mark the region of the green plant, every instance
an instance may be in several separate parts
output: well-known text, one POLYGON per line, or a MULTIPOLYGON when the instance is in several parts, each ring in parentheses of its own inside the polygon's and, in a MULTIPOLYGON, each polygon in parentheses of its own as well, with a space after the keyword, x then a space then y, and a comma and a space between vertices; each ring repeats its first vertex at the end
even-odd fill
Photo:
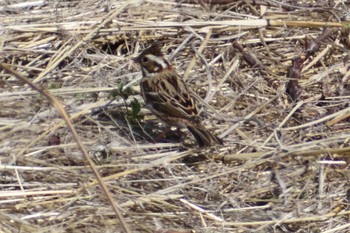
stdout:
POLYGON ((138 100, 134 97, 133 100, 129 101, 128 100, 130 96, 134 94, 133 90, 129 87, 125 88, 123 84, 120 84, 117 89, 113 90, 111 93, 111 98, 115 99, 119 97, 123 98, 126 113, 125 115, 126 119, 130 124, 134 125, 138 123, 139 121, 143 119, 143 117, 141 113, 141 106, 138 100))

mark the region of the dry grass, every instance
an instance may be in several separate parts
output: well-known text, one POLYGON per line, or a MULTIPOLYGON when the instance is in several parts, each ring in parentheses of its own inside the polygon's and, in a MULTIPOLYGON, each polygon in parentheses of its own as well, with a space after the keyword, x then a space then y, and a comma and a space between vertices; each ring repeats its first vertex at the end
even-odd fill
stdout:
MULTIPOLYGON (((0 47, 0 60, 35 83, 47 89, 62 102, 74 125, 110 192, 123 214, 123 220, 129 227, 131 232, 304 232, 349 232, 349 199, 350 111, 349 31, 338 22, 349 20, 349 4, 344 1, 289 1, 238 1, 225 5, 192 4, 181 1, 31 1, 0 1, 0 47), (134 97, 140 101, 138 82, 141 77, 138 67, 130 59, 155 40, 163 42, 174 65, 195 93, 203 100, 205 122, 210 129, 225 140, 225 146, 203 149, 197 149, 187 132, 169 131, 161 138, 161 133, 168 130, 142 106, 143 119, 138 122, 125 121, 127 107, 134 97), (301 95, 294 104, 284 92, 293 58, 305 56, 305 36, 309 44, 322 33, 324 22, 333 27, 332 35, 321 43, 319 49, 304 62, 300 80, 301 95), (125 102, 119 97, 104 111, 98 109, 109 101, 109 94, 121 84, 134 90, 125 102), (232 43, 236 40, 248 54, 253 54, 259 66, 251 67, 232 43), (267 27, 265 19, 271 19, 271 26, 267 27)), ((0 232, 121 232, 121 225, 64 121, 50 102, 15 77, 2 70, 0 85, 0 169, 1 173, 0 212, 0 232)))

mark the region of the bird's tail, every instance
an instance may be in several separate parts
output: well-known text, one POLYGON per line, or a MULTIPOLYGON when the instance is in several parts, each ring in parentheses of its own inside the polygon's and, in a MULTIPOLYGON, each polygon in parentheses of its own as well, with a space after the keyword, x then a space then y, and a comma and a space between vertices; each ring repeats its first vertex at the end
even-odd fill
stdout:
POLYGON ((217 144, 223 145, 223 141, 219 138, 208 131, 204 128, 205 127, 200 125, 199 127, 187 126, 188 129, 192 134, 196 140, 199 147, 203 147, 210 146, 217 144))

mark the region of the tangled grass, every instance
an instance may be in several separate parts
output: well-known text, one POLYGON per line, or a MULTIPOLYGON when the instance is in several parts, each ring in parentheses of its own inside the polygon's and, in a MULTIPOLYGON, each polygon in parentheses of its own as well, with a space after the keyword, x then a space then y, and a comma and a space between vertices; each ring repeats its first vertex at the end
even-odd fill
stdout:
POLYGON ((220 1, 143 1, 24 1, 16 0, 2 3, 0 10, 1 34, 0 61, 40 87, 46 89, 62 103, 80 138, 102 179, 96 177, 63 119, 52 103, 15 76, 1 68, 0 95, 0 167, 1 171, 0 226, 1 232, 123 232, 121 222, 132 232, 184 233, 193 232, 349 232, 349 168, 350 112, 349 29, 345 22, 349 20, 349 4, 345 1, 280 1, 264 0, 220 1), (138 82, 141 77, 138 66, 130 59, 154 41, 162 42, 170 60, 202 103, 204 121, 208 128, 224 140, 226 145, 203 149, 197 148, 187 132, 168 128, 160 122, 145 108, 139 94, 138 82), (107 186, 113 202, 106 199, 101 182, 107 186), (112 209, 112 202, 121 211, 122 217, 118 218, 112 209), (114 100, 108 107, 104 108, 113 96, 114 100))

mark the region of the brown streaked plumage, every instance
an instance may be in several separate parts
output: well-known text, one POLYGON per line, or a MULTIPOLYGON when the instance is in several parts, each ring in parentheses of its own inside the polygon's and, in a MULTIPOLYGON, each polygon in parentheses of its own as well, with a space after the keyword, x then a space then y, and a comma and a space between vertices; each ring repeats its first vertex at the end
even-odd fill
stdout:
POLYGON ((179 76, 164 55, 161 49, 161 45, 156 43, 143 51, 135 60, 136 62, 140 64, 143 77, 140 84, 142 97, 145 101, 147 107, 159 118, 168 124, 183 127, 187 127, 194 137, 200 147, 209 146, 216 144, 222 144, 222 140, 218 138, 210 133, 201 123, 198 107, 195 100, 191 95, 189 90, 184 81, 179 76))

